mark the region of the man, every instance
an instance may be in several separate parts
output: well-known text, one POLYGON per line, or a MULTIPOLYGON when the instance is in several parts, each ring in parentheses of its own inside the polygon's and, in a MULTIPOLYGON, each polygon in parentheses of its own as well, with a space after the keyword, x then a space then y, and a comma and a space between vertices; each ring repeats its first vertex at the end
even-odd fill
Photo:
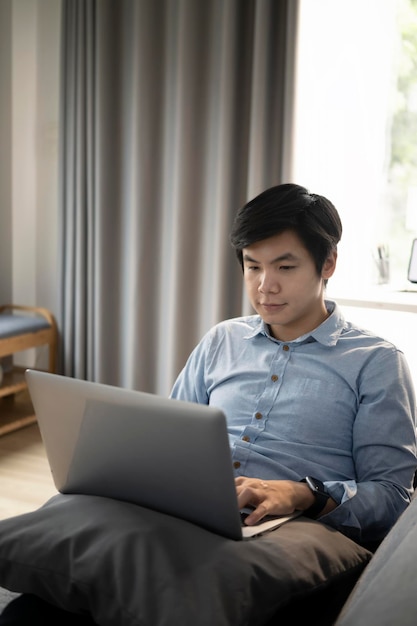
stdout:
POLYGON ((283 184, 267 190, 245 205, 237 214, 230 238, 242 268, 247 294, 256 315, 224 321, 209 331, 192 353, 172 390, 172 398, 215 405, 223 409, 227 417, 239 505, 254 507, 245 523, 254 524, 268 514, 288 514, 297 509, 332 526, 360 543, 380 542, 410 501, 416 461, 415 430, 415 398, 409 371, 403 354, 389 342, 345 321, 337 305, 325 299, 325 286, 336 269, 337 247, 342 231, 339 215, 330 201, 295 184, 283 184))
MULTIPOLYGON (((288 514, 298 509, 362 543, 380 542, 410 501, 416 461, 415 422, 415 399, 408 367, 402 353, 390 343, 345 321, 336 304, 325 300, 325 287, 336 268, 337 248, 342 229, 338 213, 329 201, 297 185, 285 184, 267 190, 239 210, 230 237, 242 267, 247 292, 256 315, 224 321, 209 331, 192 353, 172 389, 172 397, 222 407, 227 418, 239 506, 254 507, 246 522, 253 525, 267 514, 288 514)), ((245 595, 255 588, 255 604, 264 609, 261 590, 279 596, 279 581, 273 575, 273 585, 264 585, 261 572, 282 559, 276 556, 281 536, 284 542, 287 533, 277 530, 276 539, 260 538, 250 545, 220 538, 213 550, 213 561, 203 559, 203 570, 208 572, 212 588, 218 579, 216 554, 225 575, 220 584, 245 575, 227 569, 231 559, 222 560, 232 544, 238 543, 235 555, 249 559, 255 553, 255 572, 245 588, 237 579, 236 605, 248 604, 239 619, 249 624, 249 612, 258 610, 245 595)), ((75 615, 26 593, 10 603, 0 618, 0 624, 95 624, 89 615, 75 615)), ((185 525, 180 537, 186 537, 184 549, 177 551, 173 537, 162 543, 158 534, 134 532, 135 541, 143 541, 143 554, 163 554, 164 563, 178 562, 185 559, 193 550, 189 526, 185 525)), ((148 570, 138 571, 134 562, 130 576, 135 582, 135 595, 142 591, 151 598, 162 591, 158 578, 148 580, 148 570)), ((191 620, 187 603, 193 595, 185 585, 185 593, 175 598, 175 604, 184 605, 185 623, 219 623, 215 607, 212 616, 201 613, 201 621, 191 620)), ((308 544, 320 525, 308 522, 309 529, 296 535, 297 542, 308 544)), ((197 611, 208 592, 204 577, 195 600, 197 611)), ((88 607, 97 605, 97 596, 89 597, 84 579, 81 596, 86 595, 88 607)), ((329 606, 329 596, 318 604, 320 620, 329 606)), ((70 553, 82 542, 75 527, 70 553)), ((342 603, 339 598, 329 611, 332 621, 342 603)), ((316 623, 311 609, 313 605, 306 602, 306 615, 316 623)), ((71 586, 77 560, 69 563, 71 586)), ((232 610, 227 623, 240 624, 232 610)), ((291 624, 294 617, 294 602, 290 607, 291 624)), ((283 584, 286 594, 293 582, 283 584)), ((204 542, 203 530, 196 545, 204 542)), ((289 572, 297 571, 298 559, 289 572)), ((225 599, 234 594, 224 592, 225 599)))

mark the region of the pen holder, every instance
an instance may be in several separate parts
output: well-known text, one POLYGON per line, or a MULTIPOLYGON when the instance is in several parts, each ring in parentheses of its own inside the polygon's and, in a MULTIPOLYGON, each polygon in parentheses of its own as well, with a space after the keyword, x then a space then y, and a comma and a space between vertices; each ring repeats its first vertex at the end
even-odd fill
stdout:
POLYGON ((389 283, 390 277, 390 262, 388 257, 382 257, 375 260, 377 268, 377 281, 380 285, 389 283))

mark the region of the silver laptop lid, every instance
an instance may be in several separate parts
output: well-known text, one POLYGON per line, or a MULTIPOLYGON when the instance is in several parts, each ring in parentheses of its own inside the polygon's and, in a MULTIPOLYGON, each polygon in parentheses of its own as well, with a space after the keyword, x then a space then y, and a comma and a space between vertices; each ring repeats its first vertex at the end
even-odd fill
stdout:
POLYGON ((32 370, 27 370, 26 376, 54 481, 58 490, 63 493, 81 493, 123 499, 191 521, 225 536, 235 539, 242 538, 225 416, 220 410, 213 407, 164 398, 149 394, 32 370))

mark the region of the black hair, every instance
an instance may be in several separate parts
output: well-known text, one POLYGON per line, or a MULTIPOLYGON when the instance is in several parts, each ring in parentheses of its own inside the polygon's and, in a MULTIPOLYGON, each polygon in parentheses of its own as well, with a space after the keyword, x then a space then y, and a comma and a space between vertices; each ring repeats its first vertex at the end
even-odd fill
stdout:
POLYGON ((314 260, 317 272, 320 276, 324 264, 332 251, 336 249, 342 233, 342 224, 338 213, 335 207, 328 199, 323 196, 311 193, 303 186, 288 183, 271 187, 260 194, 239 209, 235 217, 230 236, 230 240, 243 269, 243 259, 242 250, 256 242, 266 239, 287 230, 292 230, 298 235, 314 260))

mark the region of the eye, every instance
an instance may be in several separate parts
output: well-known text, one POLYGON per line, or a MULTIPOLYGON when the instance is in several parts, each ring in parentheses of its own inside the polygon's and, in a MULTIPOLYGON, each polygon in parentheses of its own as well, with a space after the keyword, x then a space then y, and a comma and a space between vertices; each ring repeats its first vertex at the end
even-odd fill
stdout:
POLYGON ((280 270, 286 271, 290 270, 295 269, 295 266, 286 265, 282 265, 281 267, 280 265, 280 270))

